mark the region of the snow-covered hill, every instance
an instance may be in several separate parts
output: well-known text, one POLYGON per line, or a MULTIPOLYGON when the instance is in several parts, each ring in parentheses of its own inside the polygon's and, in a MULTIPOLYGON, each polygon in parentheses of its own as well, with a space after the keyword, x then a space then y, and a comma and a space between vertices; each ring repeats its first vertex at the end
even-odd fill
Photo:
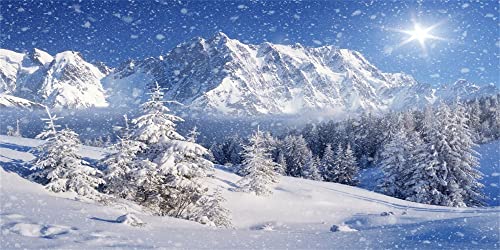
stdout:
MULTIPOLYGON (((280 183, 275 186, 273 195, 268 197, 257 197, 251 194, 232 191, 240 177, 218 168, 213 178, 207 179, 212 187, 221 187, 227 201, 226 205, 232 212, 234 229, 213 229, 191 222, 165 217, 150 216, 133 206, 119 205, 105 206, 77 200, 70 194, 51 194, 38 185, 21 178, 16 172, 22 172, 23 163, 33 157, 28 151, 41 141, 12 137, 0 136, 0 211, 0 246, 5 249, 20 248, 91 248, 96 249, 112 247, 133 248, 245 249, 267 248, 276 249, 290 248, 295 249, 372 249, 393 248, 446 249, 457 248, 498 249, 500 240, 498 215, 500 211, 498 207, 479 209, 462 209, 423 205, 400 200, 358 188, 331 183, 319 182, 282 176, 280 183), (138 228, 119 223, 114 219, 127 212, 134 212, 147 226, 138 228), (357 231, 330 232, 331 225, 344 225, 340 227, 357 231)), ((90 159, 99 159, 105 152, 100 148, 82 147, 81 154, 90 159)))
POLYGON ((99 68, 85 61, 78 52, 67 51, 59 53, 53 57, 47 53, 38 49, 22 54, 0 48, 0 93, 4 92, 22 98, 56 108, 63 108, 78 109, 92 107, 103 107, 108 105, 105 96, 100 80, 106 75, 98 69, 99 68))

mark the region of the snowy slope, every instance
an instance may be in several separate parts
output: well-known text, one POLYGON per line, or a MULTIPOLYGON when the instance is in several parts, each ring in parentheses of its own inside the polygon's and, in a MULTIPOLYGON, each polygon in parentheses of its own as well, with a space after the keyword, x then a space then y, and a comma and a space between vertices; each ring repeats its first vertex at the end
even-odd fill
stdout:
MULTIPOLYGON (((261 197, 231 191, 240 177, 217 168, 213 179, 206 179, 212 187, 220 186, 227 201, 226 205, 232 212, 234 229, 212 229, 190 222, 166 217, 162 218, 150 216, 133 207, 122 204, 110 207, 74 200, 70 194, 55 194, 47 192, 40 186, 19 177, 15 172, 22 172, 20 164, 33 157, 28 151, 40 141, 0 136, 0 184, 1 196, 0 211, 0 245, 7 249, 18 248, 105 248, 109 247, 130 248, 178 248, 203 249, 228 248, 232 249, 257 248, 329 249, 392 248, 414 248, 425 249, 448 248, 474 248, 493 249, 499 247, 499 208, 471 209, 459 209, 424 205, 403 201, 361 189, 342 185, 286 177, 282 177, 271 197, 261 197), (147 225, 142 228, 134 228, 114 221, 118 216, 124 214, 126 206, 129 211, 134 211, 147 225), (357 232, 329 232, 331 225, 344 223, 357 232), (391 212, 395 215, 380 216, 384 212, 391 212)), ((81 151, 82 155, 95 159, 102 156, 103 150, 84 146, 81 151)))
POLYGON ((0 48, 0 93, 4 92, 22 98, 26 99, 56 108, 73 108, 78 109, 90 107, 102 107, 107 106, 106 98, 100 81, 105 75, 95 66, 85 61, 78 52, 67 51, 59 53, 53 57, 42 50, 36 49, 26 53, 18 53, 0 48))
POLYGON ((4 93, 0 93, 0 108, 18 108, 31 110, 38 109, 42 109, 45 107, 42 105, 34 102, 21 98, 10 95, 4 93))

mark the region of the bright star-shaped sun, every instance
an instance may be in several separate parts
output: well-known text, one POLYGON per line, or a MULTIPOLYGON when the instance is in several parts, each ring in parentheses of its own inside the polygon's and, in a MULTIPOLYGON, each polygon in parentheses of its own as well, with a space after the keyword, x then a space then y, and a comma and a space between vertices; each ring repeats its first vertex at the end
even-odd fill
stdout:
POLYGON ((393 29, 395 31, 408 35, 406 39, 401 42, 397 47, 400 47, 411 42, 416 41, 419 43, 423 51, 424 55, 427 55, 427 50, 426 41, 431 40, 447 40, 432 33, 441 23, 441 22, 435 24, 427 27, 423 27, 420 23, 413 21, 413 29, 409 30, 405 30, 393 29))

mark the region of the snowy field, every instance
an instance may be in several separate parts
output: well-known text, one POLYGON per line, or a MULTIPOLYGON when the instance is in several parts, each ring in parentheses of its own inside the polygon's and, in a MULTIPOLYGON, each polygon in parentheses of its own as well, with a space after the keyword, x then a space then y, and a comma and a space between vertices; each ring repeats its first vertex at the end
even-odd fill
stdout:
MULTIPOLYGON (((499 207, 477 208, 453 208, 425 205, 404 201, 362 189, 333 183, 320 182, 283 176, 270 197, 258 197, 251 194, 232 191, 239 177, 219 167, 212 178, 207 180, 213 187, 220 186, 227 201, 226 207, 232 212, 233 229, 215 229, 192 222, 166 217, 151 216, 132 205, 116 204, 105 206, 77 199, 71 194, 55 194, 47 191, 39 185, 26 180, 18 175, 24 171, 23 163, 34 157, 27 151, 41 142, 37 140, 0 136, 0 230, 0 249, 33 249, 48 248, 71 249, 98 249, 112 247, 130 249, 164 248, 197 249, 242 249, 246 248, 291 249, 373 249, 390 248, 447 249, 499 249, 499 207), (131 211, 147 224, 142 227, 134 227, 117 222, 116 218, 131 211), (336 232, 329 231, 334 224, 340 229, 336 232)), ((498 196, 499 141, 482 146, 479 151, 483 154, 481 170, 486 173, 486 194, 498 196)), ((99 148, 81 147, 81 154, 88 159, 95 160, 103 156, 105 151, 99 148)))

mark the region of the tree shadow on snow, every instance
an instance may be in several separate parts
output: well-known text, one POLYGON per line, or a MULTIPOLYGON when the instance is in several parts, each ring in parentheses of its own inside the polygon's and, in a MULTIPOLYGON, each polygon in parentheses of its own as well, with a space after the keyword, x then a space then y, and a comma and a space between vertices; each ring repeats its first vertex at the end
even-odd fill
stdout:
POLYGON ((17 151, 25 152, 29 152, 32 148, 33 147, 27 146, 23 146, 15 144, 7 143, 3 142, 1 143, 0 144, 0 148, 5 148, 17 151))
MULTIPOLYGON (((16 159, 7 158, 11 161, 7 162, 2 162, 0 165, 6 172, 10 172, 15 173, 24 178, 28 177, 27 176, 30 172, 29 167, 24 163, 26 162, 16 159)), ((1 157, 8 158, 4 156, 3 156, 1 157)))
POLYGON ((114 219, 106 219, 95 217, 91 217, 88 219, 90 219, 103 222, 114 223, 120 223, 118 222, 114 219))

